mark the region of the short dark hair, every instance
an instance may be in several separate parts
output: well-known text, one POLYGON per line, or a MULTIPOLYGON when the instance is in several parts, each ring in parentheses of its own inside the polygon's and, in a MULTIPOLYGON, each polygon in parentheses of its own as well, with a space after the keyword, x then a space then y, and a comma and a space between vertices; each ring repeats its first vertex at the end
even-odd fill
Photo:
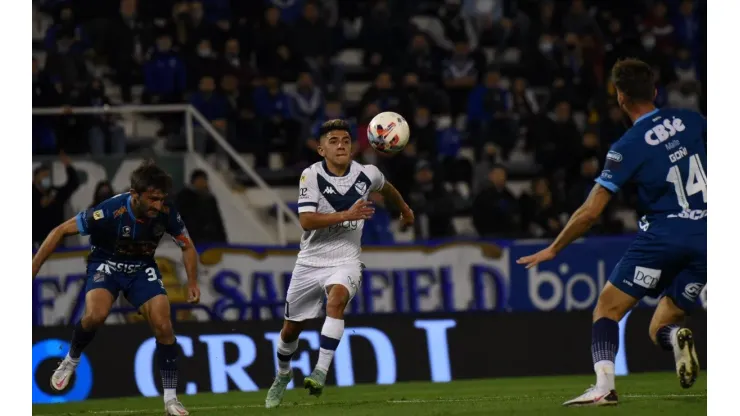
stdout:
POLYGON ((611 72, 611 77, 616 89, 627 97, 629 100, 637 102, 653 102, 655 94, 655 84, 653 71, 650 65, 638 59, 629 58, 618 61, 614 66, 611 72))
POLYGON ((329 132, 337 130, 344 131, 348 133, 351 136, 350 126, 348 122, 344 120, 340 119, 335 119, 324 122, 319 129, 319 134, 320 138, 325 137, 329 132))
POLYGON ((191 174, 190 179, 190 183, 192 184, 198 179, 203 179, 208 180, 208 176, 206 172, 204 170, 200 169, 195 169, 191 174))
POLYGON ((133 171, 130 178, 131 182, 131 189, 138 193, 143 193, 149 190, 158 190, 164 193, 168 193, 172 186, 172 177, 160 167, 156 165, 154 161, 150 159, 144 162, 137 168, 133 171))

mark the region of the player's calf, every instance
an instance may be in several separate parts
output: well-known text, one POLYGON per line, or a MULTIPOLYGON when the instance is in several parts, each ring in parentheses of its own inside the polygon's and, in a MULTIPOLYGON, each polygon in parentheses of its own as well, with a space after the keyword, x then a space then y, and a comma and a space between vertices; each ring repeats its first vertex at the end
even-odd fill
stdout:
POLYGON ((329 286, 326 309, 327 316, 321 330, 320 341, 320 349, 318 361, 314 370, 311 375, 304 380, 304 387, 309 390, 309 394, 319 397, 323 390, 327 373, 335 352, 343 335, 344 329, 344 311, 350 299, 350 293, 347 288, 339 284, 329 286))

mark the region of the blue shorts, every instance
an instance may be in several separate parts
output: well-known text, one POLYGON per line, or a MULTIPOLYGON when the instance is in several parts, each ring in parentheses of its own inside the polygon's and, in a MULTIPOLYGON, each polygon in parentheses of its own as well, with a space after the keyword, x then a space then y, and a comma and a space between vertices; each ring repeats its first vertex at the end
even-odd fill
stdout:
POLYGON ((612 284, 624 292, 638 299, 648 296, 655 297, 661 295, 670 297, 678 307, 688 312, 695 307, 698 298, 707 281, 707 252, 706 235, 669 236, 658 236, 640 233, 632 243, 613 271, 609 279, 612 284))
POLYGON ((87 266, 87 273, 86 292, 100 288, 107 289, 113 296, 115 300, 121 291, 126 298, 134 307, 138 309, 149 300, 160 294, 166 295, 160 272, 156 264, 144 265, 109 262, 89 262, 87 266))

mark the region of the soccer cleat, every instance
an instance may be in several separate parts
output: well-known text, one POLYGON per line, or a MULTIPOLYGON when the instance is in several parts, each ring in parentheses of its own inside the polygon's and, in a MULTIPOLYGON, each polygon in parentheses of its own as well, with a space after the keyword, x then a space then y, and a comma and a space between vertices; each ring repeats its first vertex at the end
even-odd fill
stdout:
POLYGON ((586 390, 584 394, 563 403, 563 406, 579 407, 582 406, 613 406, 618 404, 618 397, 615 390, 611 390, 601 389, 595 386, 593 386, 586 390))
POLYGON ((697 379, 700 369, 699 363, 695 348, 692 331, 687 328, 681 328, 675 333, 675 337, 672 341, 677 373, 682 388, 690 388, 697 379))
POLYGON ((72 361, 69 357, 65 357, 65 358, 59 365, 52 375, 50 381, 51 388, 57 391, 63 391, 68 385, 72 376, 74 373, 79 362, 72 361))
POLYGON ((165 416, 186 416, 190 413, 184 408, 183 404, 176 399, 172 399, 165 403, 165 416))
POLYGON ((275 379, 268 392, 267 397, 265 401, 265 408, 273 408, 278 407, 281 403, 287 387, 291 380, 293 375, 291 370, 291 372, 284 375, 278 374, 275 379))
POLYGON ((304 388, 309 390, 309 394, 318 397, 322 394, 327 374, 317 369, 314 369, 310 376, 306 377, 304 380, 304 388))

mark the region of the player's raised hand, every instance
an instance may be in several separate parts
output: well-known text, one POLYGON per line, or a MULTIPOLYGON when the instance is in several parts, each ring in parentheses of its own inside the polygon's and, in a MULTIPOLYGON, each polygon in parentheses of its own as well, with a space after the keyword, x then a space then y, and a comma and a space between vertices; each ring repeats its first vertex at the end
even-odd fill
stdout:
POLYGON ((365 220, 371 218, 375 211, 373 207, 371 202, 365 200, 359 199, 346 213, 346 220, 350 221, 359 220, 365 220))
POLYGON ((532 255, 522 257, 517 260, 517 264, 525 265, 525 269, 529 269, 543 262, 551 260, 555 257, 556 253, 549 247, 548 247, 532 255))
POLYGON ((193 284, 189 284, 188 287, 188 303, 196 304, 199 303, 200 297, 200 290, 196 282, 193 284))
POLYGON ((415 218, 414 212, 407 206, 409 205, 405 205, 401 210, 401 217, 400 215, 401 226, 409 226, 414 224, 415 218))

